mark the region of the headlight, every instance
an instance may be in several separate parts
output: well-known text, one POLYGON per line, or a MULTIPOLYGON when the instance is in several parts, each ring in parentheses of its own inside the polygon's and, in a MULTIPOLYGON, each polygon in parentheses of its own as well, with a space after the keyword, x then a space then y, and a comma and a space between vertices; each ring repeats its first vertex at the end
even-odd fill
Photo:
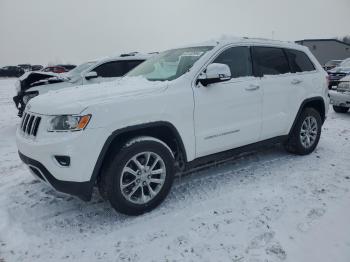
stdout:
POLYGON ((24 95, 22 99, 22 100, 24 104, 27 104, 29 101, 30 100, 35 97, 38 96, 39 93, 35 92, 37 93, 29 93, 24 95))
POLYGON ((49 126, 48 130, 49 132, 58 131, 79 131, 85 129, 89 122, 91 118, 91 115, 78 116, 74 115, 63 115, 59 116, 53 116, 49 121, 49 126))

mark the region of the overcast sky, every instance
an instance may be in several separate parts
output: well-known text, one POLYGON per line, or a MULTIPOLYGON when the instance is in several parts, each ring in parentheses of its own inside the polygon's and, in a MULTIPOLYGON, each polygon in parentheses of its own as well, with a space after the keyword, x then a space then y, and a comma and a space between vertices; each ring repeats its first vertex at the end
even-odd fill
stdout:
POLYGON ((64 62, 79 63, 99 57, 123 52, 138 51, 148 52, 162 50, 185 44, 207 40, 224 35, 251 36, 289 40, 296 40, 308 38, 327 38, 346 35, 350 34, 350 0, 189 0, 35 0, 0 0, 0 66, 20 63, 45 64, 52 62, 64 62))

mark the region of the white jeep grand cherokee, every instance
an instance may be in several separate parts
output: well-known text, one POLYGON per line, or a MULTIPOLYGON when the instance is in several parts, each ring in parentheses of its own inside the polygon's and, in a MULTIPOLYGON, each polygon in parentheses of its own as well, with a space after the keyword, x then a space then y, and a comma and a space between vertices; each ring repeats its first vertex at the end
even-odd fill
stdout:
POLYGON ((77 196, 88 201, 96 184, 102 196, 118 211, 132 216, 152 210, 165 199, 173 182, 174 174, 244 150, 251 150, 252 145, 259 145, 267 143, 283 143, 288 151, 302 155, 311 153, 317 146, 329 106, 327 75, 308 49, 296 44, 256 39, 241 38, 212 42, 165 51, 141 64, 119 81, 84 87, 75 87, 43 95, 31 100, 26 108, 23 120, 17 131, 17 141, 20 158, 27 164, 34 175, 59 191, 77 196))

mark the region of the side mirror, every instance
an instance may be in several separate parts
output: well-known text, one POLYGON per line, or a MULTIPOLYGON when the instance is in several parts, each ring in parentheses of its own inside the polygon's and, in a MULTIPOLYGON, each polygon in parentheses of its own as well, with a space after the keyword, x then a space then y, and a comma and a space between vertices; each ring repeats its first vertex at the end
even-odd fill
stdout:
POLYGON ((204 86, 215 83, 227 81, 231 79, 231 72, 229 66, 225 64, 217 63, 213 63, 209 65, 208 66, 205 71, 199 77, 197 81, 201 83, 204 86))
POLYGON ((88 80, 95 78, 99 77, 98 76, 96 72, 95 71, 91 71, 85 74, 85 79, 88 80))

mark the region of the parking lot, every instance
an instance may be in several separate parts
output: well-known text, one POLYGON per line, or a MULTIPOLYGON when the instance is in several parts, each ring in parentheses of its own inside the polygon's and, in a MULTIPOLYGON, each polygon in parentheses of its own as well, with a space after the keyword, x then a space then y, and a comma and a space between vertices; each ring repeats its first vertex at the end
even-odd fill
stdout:
POLYGON ((291 155, 277 147, 243 157, 229 163, 208 169, 177 179, 169 196, 161 206, 150 213, 137 217, 129 217, 118 214, 95 193, 92 202, 86 203, 72 197, 60 194, 34 179, 19 159, 15 142, 15 131, 19 121, 11 98, 15 94, 14 79, 1 79, 0 84, 0 239, 0 261, 47 261, 53 258, 70 261, 90 261, 99 259, 103 261, 306 261, 347 261, 350 256, 350 230, 347 222, 350 212, 350 164, 349 160, 350 144, 350 114, 337 114, 331 110, 325 123, 319 146, 315 152, 303 157, 291 155))

